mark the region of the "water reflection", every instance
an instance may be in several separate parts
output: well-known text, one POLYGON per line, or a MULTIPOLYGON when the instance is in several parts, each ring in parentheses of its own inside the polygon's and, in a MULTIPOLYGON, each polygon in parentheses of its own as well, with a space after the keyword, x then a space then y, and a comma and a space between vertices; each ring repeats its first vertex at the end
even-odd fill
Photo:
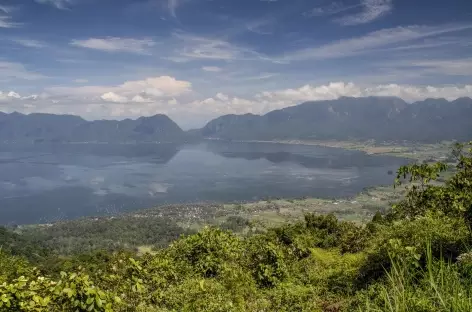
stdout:
POLYGON ((255 200, 265 197, 298 197, 305 196, 332 197, 352 195, 367 186, 390 183, 392 178, 387 172, 407 162, 400 158, 368 156, 360 152, 310 146, 272 144, 217 142, 210 141, 194 145, 156 144, 87 144, 0 146, 0 223, 23 223, 46 222, 88 215, 107 214, 147 207, 160 204, 202 201, 230 201, 255 200))
POLYGON ((392 156, 378 156, 368 155, 362 152, 331 148, 296 145, 264 143, 226 142, 210 142, 206 143, 207 149, 219 155, 229 158, 242 158, 248 160, 264 159, 276 164, 283 163, 292 162, 307 168, 328 168, 339 169, 357 167, 375 167, 385 165, 386 161, 396 167, 405 164, 405 160, 392 156))

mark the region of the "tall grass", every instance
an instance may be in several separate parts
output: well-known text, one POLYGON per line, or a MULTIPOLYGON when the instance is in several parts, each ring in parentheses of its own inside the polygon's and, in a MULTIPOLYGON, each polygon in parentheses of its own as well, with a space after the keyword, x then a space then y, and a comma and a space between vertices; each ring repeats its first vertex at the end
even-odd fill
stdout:
POLYGON ((386 281, 379 285, 375 285, 375 295, 366 300, 365 304, 358 311, 407 312, 445 311, 452 312, 472 312, 472 276, 461 276, 459 269, 457 264, 453 264, 442 259, 434 259, 432 255, 431 247, 429 243, 426 249, 425 262, 424 267, 419 267, 411 264, 400 259, 391 259, 391 267, 386 276, 386 281))

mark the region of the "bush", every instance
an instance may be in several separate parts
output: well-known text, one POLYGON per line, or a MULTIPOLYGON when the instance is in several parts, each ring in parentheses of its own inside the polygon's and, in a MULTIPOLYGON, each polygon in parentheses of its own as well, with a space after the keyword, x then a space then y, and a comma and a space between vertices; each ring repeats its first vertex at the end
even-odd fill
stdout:
POLYGON ((454 261, 467 247, 470 243, 470 233, 468 227, 463 219, 447 217, 437 213, 430 213, 424 216, 411 221, 406 220, 394 222, 390 225, 385 225, 378 229, 378 233, 374 236, 368 251, 368 255, 365 263, 359 273, 360 283, 364 285, 384 275, 384 271, 389 268, 390 263, 390 257, 401 259, 406 259, 413 253, 417 253, 420 258, 424 260, 425 256, 423 249, 427 242, 431 243, 432 255, 437 258, 442 257, 454 261))
POLYGON ((390 269, 387 274, 387 279, 385 284, 374 284, 367 292, 359 294, 359 311, 417 311, 421 312, 438 311, 448 311, 461 312, 472 311, 472 284, 470 279, 461 279, 458 273, 456 266, 443 258, 435 259, 432 253, 432 246, 429 245, 420 252, 425 256, 425 268, 419 269, 399 259, 391 258, 390 269))
POLYGON ((265 239, 261 236, 257 236, 252 238, 249 244, 249 261, 248 265, 253 275, 255 281, 261 288, 270 288, 274 287, 284 280, 287 276, 287 271, 286 256, 283 247, 276 243, 265 239))
POLYGON ((240 239, 232 233, 220 230, 216 228, 206 227, 201 232, 181 239, 170 245, 169 250, 169 255, 183 266, 190 265, 196 272, 204 277, 215 277, 220 273, 227 262, 237 261, 242 253, 242 243, 240 239))

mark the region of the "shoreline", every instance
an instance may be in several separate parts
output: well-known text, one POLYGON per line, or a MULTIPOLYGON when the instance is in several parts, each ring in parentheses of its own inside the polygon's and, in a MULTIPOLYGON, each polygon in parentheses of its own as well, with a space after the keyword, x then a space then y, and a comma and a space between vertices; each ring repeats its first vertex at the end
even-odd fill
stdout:
MULTIPOLYGON (((403 144, 399 143, 376 143, 372 141, 346 141, 312 140, 298 140, 294 139, 292 140, 232 140, 227 142, 248 143, 259 143, 282 144, 293 145, 314 146, 334 148, 359 151, 366 153, 368 155, 379 155, 392 156, 411 159, 420 161, 425 160, 437 161, 446 159, 450 153, 450 149, 453 142, 447 141, 433 144, 427 143, 407 143, 403 144)), ((215 138, 206 138, 203 140, 216 141, 227 141, 227 140, 215 138)))
POLYGON ((403 195, 403 189, 394 189, 393 184, 366 187, 355 195, 343 197, 329 198, 310 197, 298 198, 272 198, 253 201, 233 202, 198 202, 161 205, 153 207, 121 212, 114 214, 85 216, 74 219, 68 219, 50 223, 19 224, 17 230, 38 229, 45 229, 66 224, 74 225, 84 222, 109 222, 115 220, 144 220, 148 219, 169 220, 178 224, 184 229, 198 229, 207 225, 214 226, 219 226, 232 217, 240 217, 267 227, 301 220, 306 213, 326 214, 334 213, 339 219, 359 223, 367 222, 378 211, 385 211, 395 202, 401 199, 403 195))

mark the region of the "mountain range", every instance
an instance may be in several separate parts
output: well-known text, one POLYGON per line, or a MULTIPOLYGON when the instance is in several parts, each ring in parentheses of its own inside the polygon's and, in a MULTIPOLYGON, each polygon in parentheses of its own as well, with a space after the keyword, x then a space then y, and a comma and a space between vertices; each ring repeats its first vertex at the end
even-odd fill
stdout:
POLYGON ((202 136, 230 140, 283 140, 287 139, 320 140, 362 140, 435 142, 443 140, 453 140, 464 141, 472 139, 472 98, 460 98, 450 102, 444 99, 430 99, 410 104, 399 98, 393 97, 376 97, 356 98, 342 97, 334 100, 307 102, 294 106, 272 111, 264 115, 225 115, 211 121, 201 130, 202 136))
POLYGON ((139 142, 180 142, 200 137, 230 140, 285 140, 289 139, 310 140, 362 140, 435 142, 445 140, 467 141, 472 139, 472 98, 462 98, 452 101, 441 99, 428 99, 410 104, 399 98, 393 97, 374 97, 358 98, 342 97, 335 100, 305 102, 301 104, 270 112, 264 115, 247 114, 243 115, 225 115, 210 121, 201 129, 185 132, 166 115, 157 115, 149 117, 141 117, 135 120, 127 119, 121 121, 111 120, 87 121, 78 116, 66 115, 41 114, 37 113, 26 115, 15 112, 10 114, 0 112, 0 142, 108 142, 112 143, 139 142))
POLYGON ((87 121, 78 116, 66 115, 40 114, 32 114, 26 115, 15 112, 10 114, 0 113, 0 142, 108 142, 112 143, 141 142, 175 142, 185 140, 188 136, 175 122, 165 115, 157 115, 149 117, 141 117, 135 120, 127 119, 121 121, 111 120, 107 120, 87 121))

